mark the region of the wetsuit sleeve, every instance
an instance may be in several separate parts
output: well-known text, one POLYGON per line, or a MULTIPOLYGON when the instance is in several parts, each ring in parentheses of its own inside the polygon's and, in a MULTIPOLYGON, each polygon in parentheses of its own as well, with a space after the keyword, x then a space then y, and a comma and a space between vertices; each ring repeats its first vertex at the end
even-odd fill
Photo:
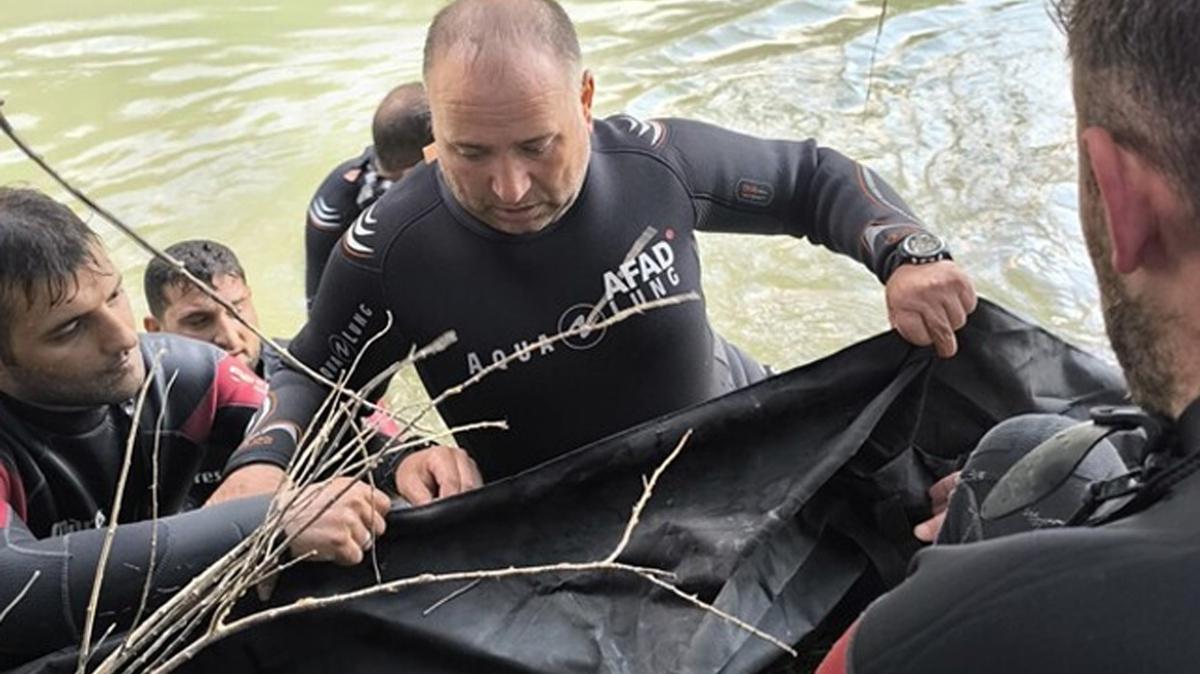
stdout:
MULTIPOLYGON (((358 391, 400 357, 407 354, 410 345, 394 327, 364 351, 370 338, 384 331, 388 321, 382 275, 372 256, 362 253, 370 249, 353 242, 358 248, 348 247, 344 241, 335 249, 307 323, 291 343, 288 350, 301 362, 330 380, 337 381, 342 373, 354 368, 347 386, 358 391)), ((329 391, 325 386, 285 363, 271 378, 268 399, 248 438, 230 459, 226 473, 251 463, 269 463, 285 468, 329 391)), ((365 212, 363 217, 372 217, 373 208, 365 212)))
MULTIPOLYGON (((92 530, 38 540, 33 536, 8 500, 0 502, 0 611, 12 607, 0 625, 0 665, 13 665, 78 642, 106 531, 92 530), (16 600, 27 585, 26 595, 16 600)), ((111 550, 97 614, 97 634, 101 634, 114 622, 119 630, 128 627, 138 611, 153 553, 153 576, 147 601, 147 611, 161 604, 199 572, 231 549, 264 520, 268 501, 266 497, 239 500, 162 519, 119 526, 111 550)), ((7 489, 7 481, 0 481, 0 489, 7 489)))
POLYGON ((859 261, 884 282, 898 264, 897 247, 904 237, 924 227, 895 191, 870 169, 810 139, 802 142, 761 139, 695 121, 673 119, 659 121, 662 153, 682 174, 697 208, 697 229, 736 233, 785 234, 801 237, 859 261))
POLYGON ((310 202, 306 216, 305 239, 306 262, 305 271, 305 292, 306 302, 310 310, 315 297, 329 257, 342 235, 360 213, 357 203, 358 181, 357 159, 345 162, 334 169, 324 180, 310 202))

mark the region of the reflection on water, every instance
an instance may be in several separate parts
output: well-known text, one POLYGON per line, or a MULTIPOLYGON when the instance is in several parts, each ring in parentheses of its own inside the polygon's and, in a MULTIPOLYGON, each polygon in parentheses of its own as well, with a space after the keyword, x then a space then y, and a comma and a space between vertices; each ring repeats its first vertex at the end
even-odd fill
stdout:
MULTIPOLYGON (((819 139, 875 166, 952 245, 959 260, 973 271, 982 292, 1093 350, 1104 349, 1093 281, 1076 223, 1072 118, 1062 40, 1039 0, 894 0, 878 48, 870 103, 864 100, 879 8, 877 0, 590 1, 566 3, 581 28, 588 64, 597 75, 599 112, 699 118, 762 135, 819 139)), ((10 118, 53 163, 161 245, 194 235, 218 238, 238 249, 250 274, 269 331, 286 336, 302 322, 302 223, 307 200, 325 171, 369 142, 368 120, 380 96, 395 83, 418 78, 421 41, 435 5, 412 0, 336 6, 315 2, 236 6, 215 0, 197 0, 185 11, 165 11, 144 0, 85 3, 55 1, 9 4, 0 18, 0 91, 10 118)), ((711 311, 720 330, 777 368, 805 362, 886 327, 880 287, 866 271, 800 241, 711 234, 702 238, 711 311)), ((15 151, 0 146, 0 181, 49 186, 15 151)), ((145 256, 101 226, 132 287, 138 287, 145 256)))

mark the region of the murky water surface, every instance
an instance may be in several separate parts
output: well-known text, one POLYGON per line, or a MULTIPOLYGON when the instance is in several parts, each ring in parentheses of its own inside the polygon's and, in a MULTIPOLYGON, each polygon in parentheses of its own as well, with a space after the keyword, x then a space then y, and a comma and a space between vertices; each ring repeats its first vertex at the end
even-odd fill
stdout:
MULTIPOLYGON (((974 274, 981 293, 1097 352, 1106 352, 1095 286, 1076 220, 1073 123, 1063 42, 1041 0, 892 0, 875 59, 870 101, 866 97, 879 0, 583 0, 565 3, 581 30, 588 65, 598 77, 598 113, 694 117, 765 136, 815 138, 873 165, 953 245, 957 258, 974 274)), ((439 3, 410 0, 353 4, 309 0, 272 4, 213 0, 167 3, 138 0, 9 2, 0 9, 0 94, 11 121, 54 165, 161 246, 189 237, 214 237, 236 248, 251 277, 261 317, 271 334, 291 335, 303 321, 303 227, 307 200, 328 169, 369 142, 369 118, 378 100, 392 85, 419 77, 423 31, 439 3)), ((720 331, 778 369, 806 362, 887 327, 880 285, 864 270, 805 242, 781 237, 701 235, 710 310, 720 331)), ((146 255, 96 220, 132 288, 139 288, 146 255)), ((0 141, 0 183, 50 184, 11 147, 0 141)))

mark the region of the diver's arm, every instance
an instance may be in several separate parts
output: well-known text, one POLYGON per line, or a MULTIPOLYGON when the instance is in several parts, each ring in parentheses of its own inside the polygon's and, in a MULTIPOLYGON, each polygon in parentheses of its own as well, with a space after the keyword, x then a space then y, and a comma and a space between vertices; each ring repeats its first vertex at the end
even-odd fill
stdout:
MULTIPOLYGON (((11 609, 0 624, 0 665, 15 664, 78 642, 106 531, 95 529, 42 539, 35 538, 7 501, 0 501, 0 611, 11 604, 11 609), (27 593, 16 600, 27 585, 27 593)), ((116 623, 118 630, 129 626, 140 604, 153 554, 153 574, 145 610, 153 610, 200 572, 239 543, 264 520, 268 498, 262 497, 235 501, 160 519, 117 526, 106 568, 97 614, 97 635, 116 623)))

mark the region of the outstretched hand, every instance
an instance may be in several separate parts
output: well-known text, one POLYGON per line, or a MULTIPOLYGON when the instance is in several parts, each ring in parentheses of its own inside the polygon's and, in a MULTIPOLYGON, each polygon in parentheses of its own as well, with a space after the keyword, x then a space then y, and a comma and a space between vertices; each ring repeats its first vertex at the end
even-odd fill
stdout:
POLYGON ((886 302, 890 323, 904 339, 917 346, 933 345, 939 357, 948 358, 957 353, 955 332, 966 324, 967 317, 977 307, 977 299, 971 279, 953 261, 945 260, 928 264, 904 264, 895 269, 886 283, 886 302))

